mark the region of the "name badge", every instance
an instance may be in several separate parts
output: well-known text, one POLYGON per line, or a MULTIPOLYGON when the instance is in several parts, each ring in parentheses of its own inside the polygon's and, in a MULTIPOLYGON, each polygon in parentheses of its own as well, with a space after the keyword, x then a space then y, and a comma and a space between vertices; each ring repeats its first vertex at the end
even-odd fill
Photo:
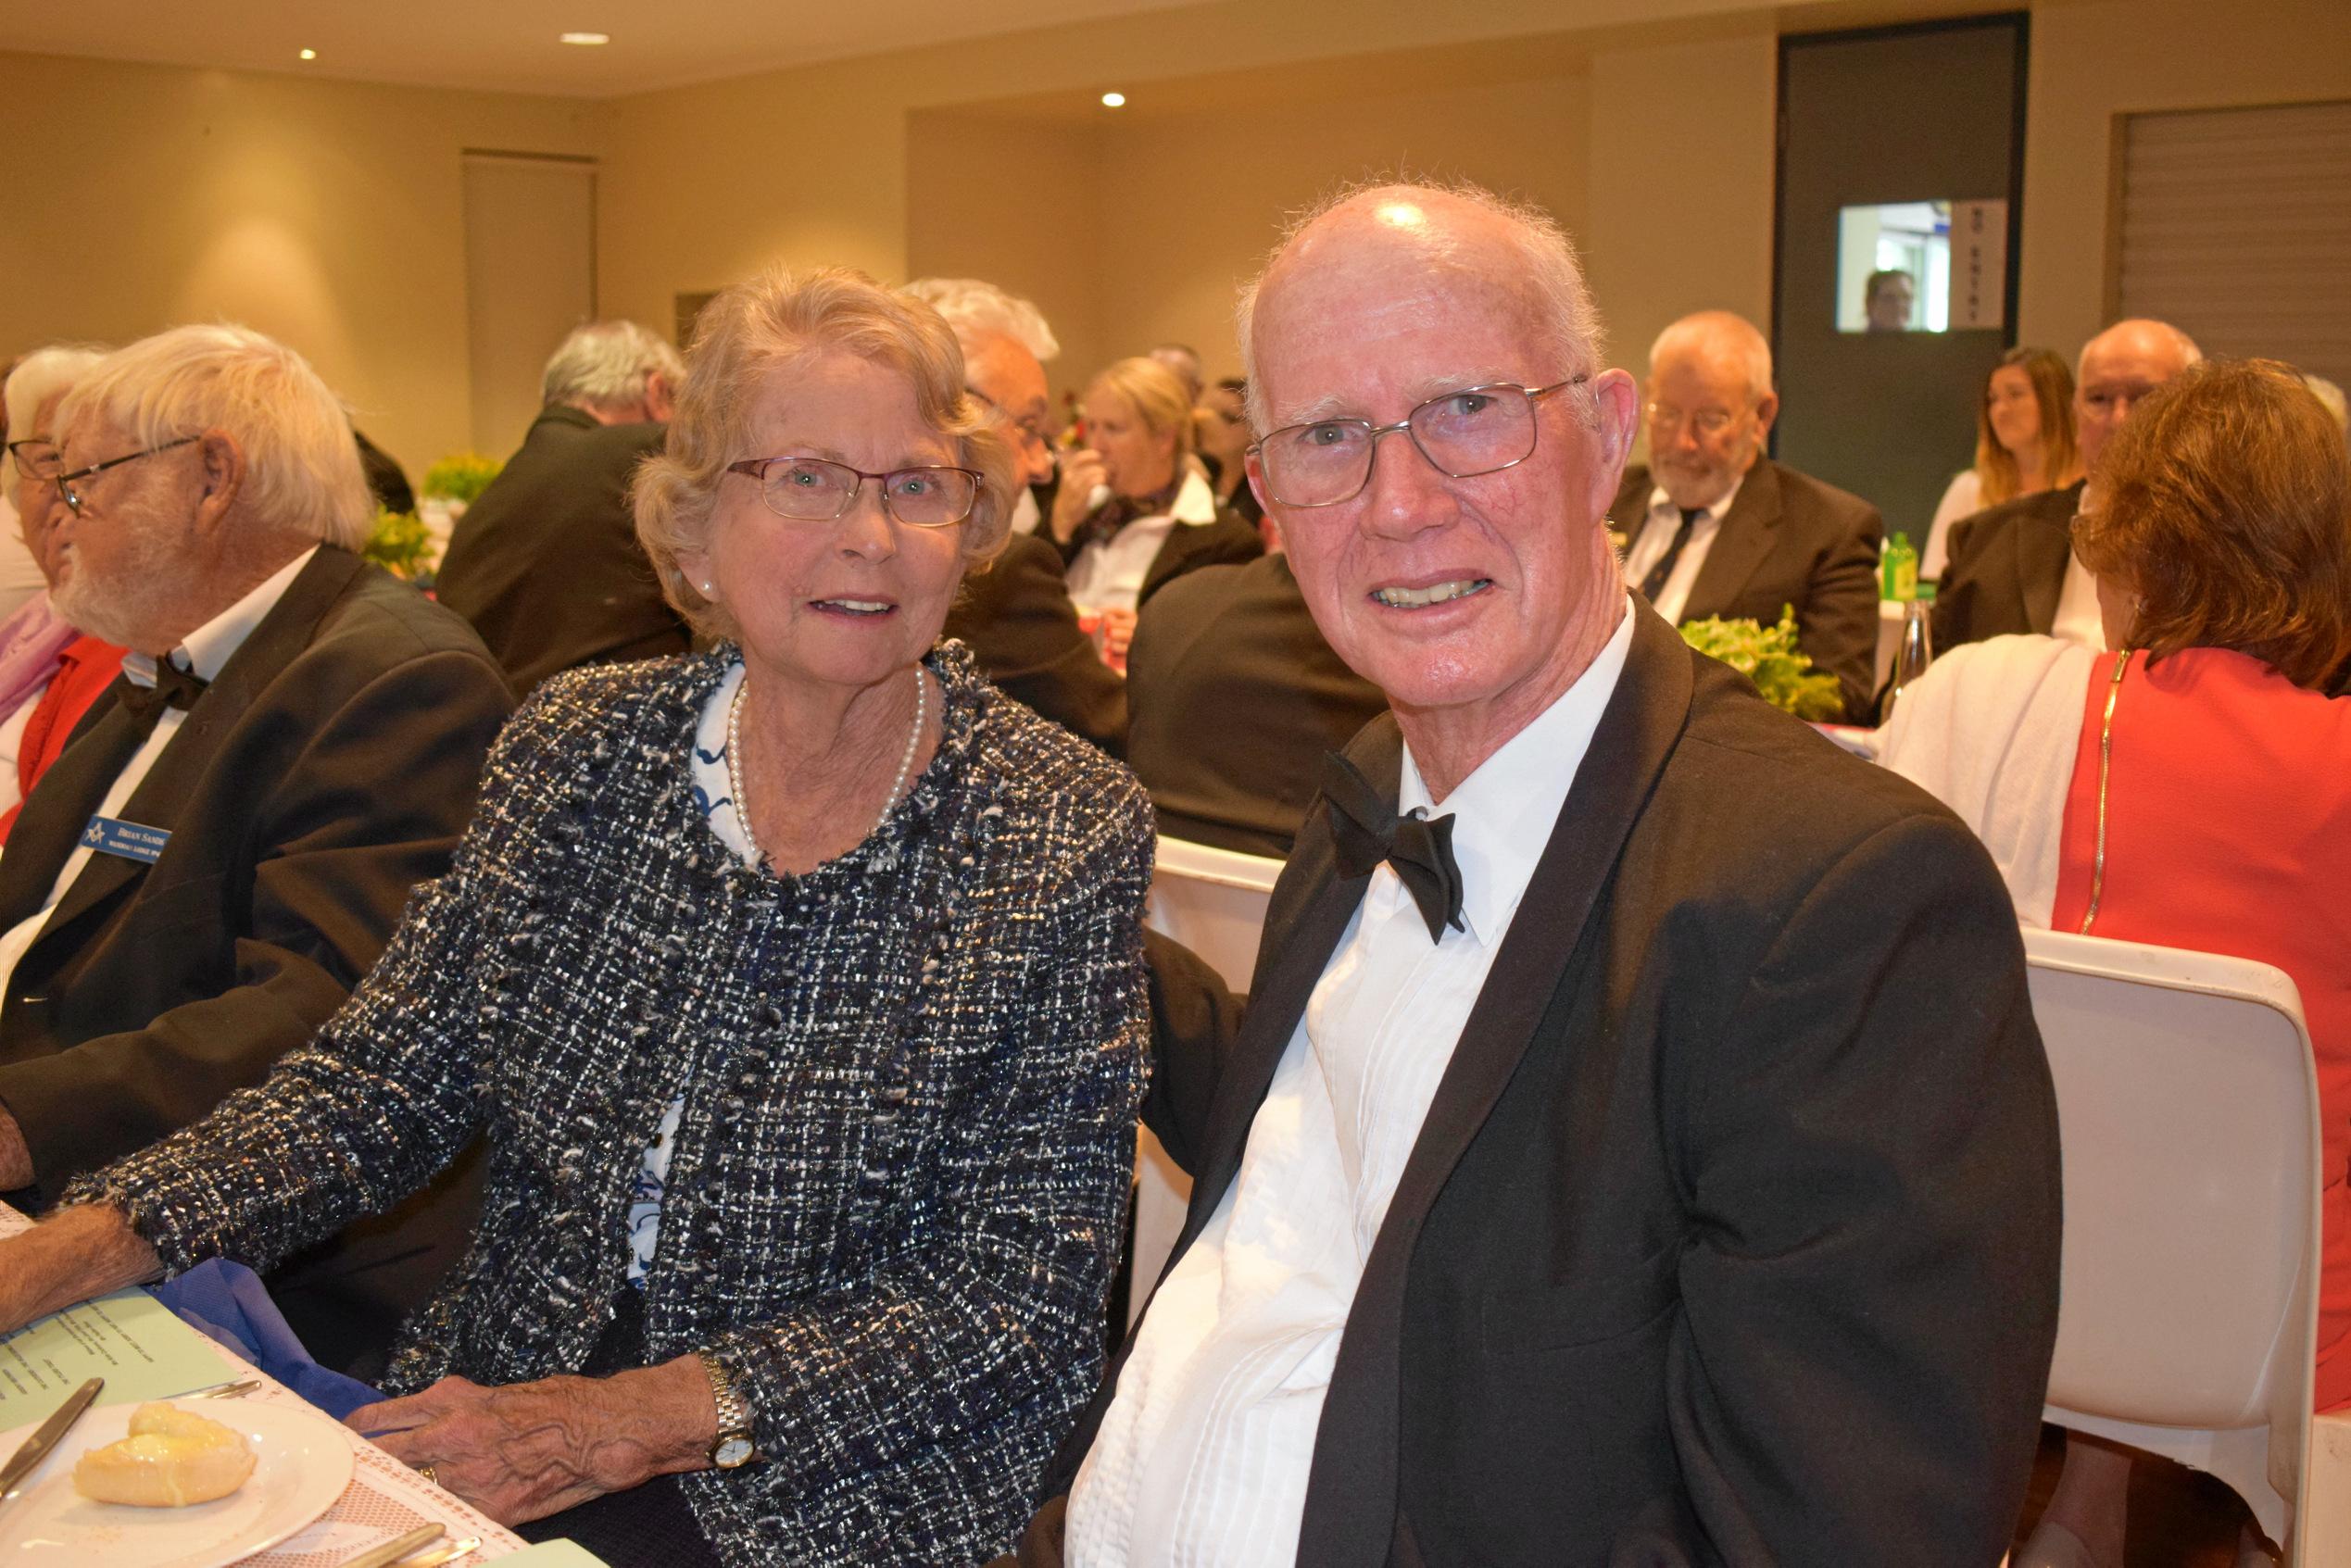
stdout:
POLYGON ((172 834, 167 830, 94 814, 89 819, 80 841, 82 846, 101 853, 118 856, 151 864, 158 859, 172 834))

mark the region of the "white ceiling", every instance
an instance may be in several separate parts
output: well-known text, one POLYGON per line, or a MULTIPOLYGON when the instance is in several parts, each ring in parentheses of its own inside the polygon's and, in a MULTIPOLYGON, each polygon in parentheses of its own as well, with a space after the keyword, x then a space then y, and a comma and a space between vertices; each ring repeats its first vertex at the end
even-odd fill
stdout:
POLYGON ((945 43, 1178 6, 1195 0, 0 0, 0 50, 237 69, 278 70, 390 83, 603 97, 924 44, 945 43), (557 39, 565 31, 604 31, 612 41, 599 47, 564 46, 557 39), (306 46, 318 52, 315 63, 297 58, 306 46))

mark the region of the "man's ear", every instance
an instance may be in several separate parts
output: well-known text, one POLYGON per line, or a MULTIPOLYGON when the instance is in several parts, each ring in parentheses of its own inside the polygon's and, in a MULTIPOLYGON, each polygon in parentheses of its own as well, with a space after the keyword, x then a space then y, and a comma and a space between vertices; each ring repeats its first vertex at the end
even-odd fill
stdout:
POLYGON ((230 433, 217 428, 205 430, 198 438, 204 488, 198 498, 193 522, 198 533, 207 534, 216 533, 241 495, 247 465, 240 445, 230 433))
POLYGON ((1610 369, 1594 379, 1590 390, 1606 488, 1602 505, 1613 499, 1639 430, 1640 392, 1629 373, 1620 369, 1610 369))
POLYGON ((674 391, 666 374, 657 371, 647 375, 643 401, 647 420, 651 422, 667 423, 673 419, 674 411, 674 391))
POLYGON ((1757 436, 1759 444, 1768 437, 1779 406, 1779 401, 1775 392, 1766 393, 1756 404, 1757 436))

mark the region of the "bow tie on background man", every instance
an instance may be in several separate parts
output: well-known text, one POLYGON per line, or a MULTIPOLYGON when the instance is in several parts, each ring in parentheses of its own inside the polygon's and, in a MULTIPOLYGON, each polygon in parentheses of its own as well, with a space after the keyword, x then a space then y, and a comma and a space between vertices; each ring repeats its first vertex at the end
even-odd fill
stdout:
POLYGON ((117 698, 122 707, 143 721, 157 719, 165 709, 191 709, 209 684, 191 671, 181 669, 167 658, 153 662, 153 685, 144 685, 130 677, 128 670, 116 684, 117 698))
POLYGON ((1462 930, 1463 884, 1452 846, 1452 814, 1432 819, 1395 813, 1362 772, 1342 756, 1329 752, 1321 792, 1327 805, 1340 869, 1349 878, 1364 876, 1384 860, 1391 866, 1414 899, 1427 923, 1432 941, 1440 940, 1446 926, 1462 930))

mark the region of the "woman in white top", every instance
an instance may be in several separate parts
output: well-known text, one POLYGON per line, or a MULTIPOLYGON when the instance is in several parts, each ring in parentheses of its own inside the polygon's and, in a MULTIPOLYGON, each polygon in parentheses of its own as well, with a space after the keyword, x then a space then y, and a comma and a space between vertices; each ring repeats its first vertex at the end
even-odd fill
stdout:
POLYGON ((1922 578, 1940 579, 1948 558, 1948 533, 1955 521, 2018 496, 2069 485, 2081 476, 2072 409, 2073 376, 2063 358, 2050 350, 2020 347, 2009 350, 1991 373, 1978 412, 1979 439, 1973 466, 1955 475, 1933 516, 1920 569, 1922 578))
POLYGON ((1145 357, 1117 361, 1098 374, 1085 395, 1084 412, 1087 445, 1065 458, 1049 527, 1064 558, 1070 596, 1081 611, 1101 616, 1106 657, 1121 669, 1140 603, 1170 580, 1204 565, 1250 560, 1264 553, 1257 531, 1218 500, 1193 452, 1196 435, 1191 401, 1182 382, 1164 366, 1145 357))

